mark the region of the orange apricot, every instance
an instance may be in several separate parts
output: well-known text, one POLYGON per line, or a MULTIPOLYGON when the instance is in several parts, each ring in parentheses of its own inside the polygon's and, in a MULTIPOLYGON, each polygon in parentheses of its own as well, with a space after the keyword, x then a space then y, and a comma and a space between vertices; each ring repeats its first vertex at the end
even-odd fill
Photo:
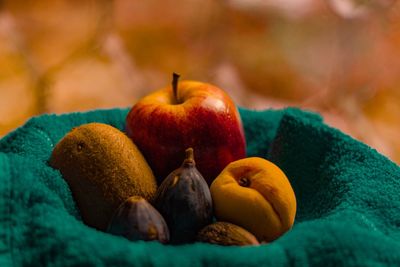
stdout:
POLYGON ((293 225, 296 212, 296 198, 294 192, 288 179, 282 170, 277 166, 271 162, 265 159, 257 157, 251 157, 231 162, 212 183, 210 189, 214 205, 215 216, 218 220, 230 222, 238 225, 246 229, 255 235, 259 241, 269 242, 276 239, 289 230, 293 225))

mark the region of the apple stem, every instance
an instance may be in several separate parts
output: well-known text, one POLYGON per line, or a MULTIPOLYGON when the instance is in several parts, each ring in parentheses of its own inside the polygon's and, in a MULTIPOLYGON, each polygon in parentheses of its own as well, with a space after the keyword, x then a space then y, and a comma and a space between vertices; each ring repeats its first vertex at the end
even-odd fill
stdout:
POLYGON ((195 164, 194 156, 194 152, 193 148, 190 147, 185 150, 185 156, 184 165, 190 164, 193 165, 195 164))
POLYGON ((179 103, 178 94, 178 83, 180 76, 180 75, 174 72, 173 71, 172 87, 173 91, 173 95, 176 103, 179 103))

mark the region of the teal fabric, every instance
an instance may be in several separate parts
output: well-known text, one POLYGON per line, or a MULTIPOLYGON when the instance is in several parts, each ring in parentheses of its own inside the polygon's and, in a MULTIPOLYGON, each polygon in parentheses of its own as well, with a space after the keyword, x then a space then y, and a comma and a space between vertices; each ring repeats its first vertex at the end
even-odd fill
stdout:
POLYGON ((47 162, 54 146, 72 127, 91 122, 103 122, 124 130, 124 122, 128 109, 99 110, 90 112, 59 115, 45 115, 31 119, 22 127, 0 140, 0 266, 202 266, 400 266, 400 167, 367 146, 324 124, 320 116, 292 108, 281 110, 252 111, 240 109, 248 144, 248 155, 268 158, 282 168, 289 178, 297 196, 298 210, 293 229, 274 242, 255 247, 225 247, 198 243, 180 246, 162 245, 156 242, 133 242, 98 231, 83 224, 68 187, 59 172, 49 167, 47 162))

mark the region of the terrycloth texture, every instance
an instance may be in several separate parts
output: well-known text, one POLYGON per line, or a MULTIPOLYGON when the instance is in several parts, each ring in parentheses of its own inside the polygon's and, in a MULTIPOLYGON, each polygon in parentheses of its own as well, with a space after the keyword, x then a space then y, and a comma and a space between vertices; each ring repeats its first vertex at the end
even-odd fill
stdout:
POLYGON ((54 146, 71 128, 89 122, 104 122, 123 130, 127 109, 117 109, 62 115, 46 115, 32 119, 25 125, 2 139, 0 145, 0 266, 181 266, 400 266, 400 167, 367 146, 324 124, 319 116, 296 109, 256 111, 240 110, 244 122, 249 154, 268 158, 282 168, 289 178, 297 197, 298 211, 293 229, 274 242, 256 247, 224 247, 199 243, 181 246, 162 245, 156 242, 133 242, 92 229, 82 223, 68 187, 59 172, 48 166, 47 162, 54 146))

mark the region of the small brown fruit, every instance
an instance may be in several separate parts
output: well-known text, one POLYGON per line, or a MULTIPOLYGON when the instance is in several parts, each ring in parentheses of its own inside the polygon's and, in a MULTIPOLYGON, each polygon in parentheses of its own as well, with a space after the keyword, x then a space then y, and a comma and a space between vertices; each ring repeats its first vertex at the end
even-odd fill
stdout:
POLYGON ((226 222, 215 222, 205 227, 198 233, 197 237, 197 241, 202 242, 227 246, 238 246, 255 245, 259 245, 259 243, 255 236, 246 230, 236 225, 226 222))
POLYGON ((155 177, 143 156, 136 146, 124 133, 109 125, 98 123, 89 123, 73 129, 56 145, 51 156, 50 165, 59 170, 69 186, 83 220, 86 224, 101 230, 105 230, 114 212, 122 202, 134 194, 151 201, 157 189, 155 177))

